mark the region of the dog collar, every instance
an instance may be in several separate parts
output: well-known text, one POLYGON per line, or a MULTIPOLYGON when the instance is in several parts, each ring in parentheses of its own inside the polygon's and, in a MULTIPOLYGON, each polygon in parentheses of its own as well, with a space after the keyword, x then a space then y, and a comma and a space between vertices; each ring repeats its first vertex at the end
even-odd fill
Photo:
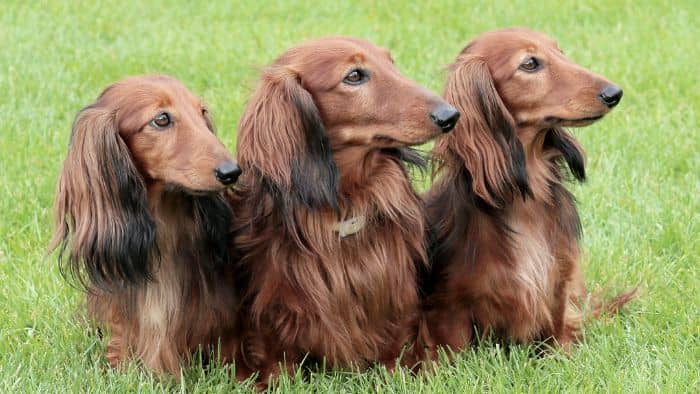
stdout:
POLYGON ((338 232, 340 237, 343 238, 356 233, 363 229, 366 223, 365 216, 356 216, 351 218, 337 223, 334 228, 335 231, 338 232))

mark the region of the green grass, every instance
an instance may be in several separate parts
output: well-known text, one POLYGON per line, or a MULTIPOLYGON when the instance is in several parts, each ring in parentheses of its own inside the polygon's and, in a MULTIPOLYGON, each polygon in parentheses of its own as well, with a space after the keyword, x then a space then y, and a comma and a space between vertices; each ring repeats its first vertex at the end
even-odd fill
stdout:
POLYGON ((642 296, 621 315, 588 326, 585 342, 568 357, 557 354, 534 360, 525 346, 508 352, 491 345, 461 355, 454 364, 417 378, 403 372, 392 374, 379 370, 361 374, 314 374, 305 384, 299 376, 282 379, 278 391, 402 392, 541 391, 679 392, 700 390, 700 139, 698 127, 700 92, 698 53, 700 2, 599 1, 505 1, 468 4, 452 1, 407 2, 388 5, 375 1, 343 1, 311 6, 304 1, 183 3, 140 1, 127 7, 119 2, 82 2, 29 2, 4 0, 0 8, 0 314, 0 392, 155 391, 219 392, 250 389, 231 380, 229 368, 188 369, 183 380, 156 379, 132 365, 126 373, 110 371, 103 360, 102 345, 76 317, 82 295, 60 278, 54 257, 43 257, 52 228, 51 209, 57 173, 64 154, 73 116, 108 84, 128 74, 162 72, 177 76, 209 103, 226 146, 235 149, 235 126, 260 68, 286 48, 308 37, 333 34, 359 35, 391 49, 400 69, 408 76, 438 92, 444 80, 443 66, 449 63, 467 41, 483 30, 515 25, 529 26, 555 36, 569 57, 615 81, 626 90, 621 105, 602 122, 575 132, 588 151, 588 183, 572 187, 579 201, 584 226, 585 268, 588 286, 612 293, 641 282, 642 296))

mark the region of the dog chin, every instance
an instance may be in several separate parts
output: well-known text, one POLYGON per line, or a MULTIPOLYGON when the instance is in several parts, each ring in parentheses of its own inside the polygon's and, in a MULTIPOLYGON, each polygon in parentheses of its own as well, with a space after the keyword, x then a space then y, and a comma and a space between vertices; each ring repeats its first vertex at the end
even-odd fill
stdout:
POLYGON ((414 141, 401 140, 381 134, 376 134, 378 135, 374 135, 372 139, 374 143, 380 145, 381 148, 393 148, 414 146, 421 145, 429 141, 437 136, 437 134, 434 136, 429 136, 423 139, 418 140, 414 141))
POLYGON ((604 113, 600 115, 592 116, 588 117, 576 118, 571 119, 555 117, 548 117, 544 120, 548 123, 554 126, 569 127, 584 127, 596 122, 604 117, 604 113))
POLYGON ((187 186, 180 184, 172 183, 167 185, 166 190, 169 192, 174 192, 188 194, 194 196, 205 196, 215 194, 224 190, 226 187, 222 185, 213 187, 206 187, 202 185, 196 185, 192 184, 187 186))

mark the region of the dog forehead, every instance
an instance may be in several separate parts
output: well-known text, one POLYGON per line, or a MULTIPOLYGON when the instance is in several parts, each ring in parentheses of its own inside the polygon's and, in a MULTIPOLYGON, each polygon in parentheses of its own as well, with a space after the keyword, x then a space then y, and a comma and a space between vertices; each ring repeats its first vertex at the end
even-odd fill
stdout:
POLYGON ((178 81, 171 78, 161 78, 157 76, 137 76, 126 78, 110 86, 101 94, 100 99, 104 104, 120 107, 127 107, 153 105, 165 106, 173 104, 177 99, 196 100, 192 94, 178 81))
POLYGON ((344 62, 357 63, 377 61, 392 61, 389 51, 363 39, 351 37, 328 37, 308 41, 290 50, 282 58, 283 62, 344 62))
POLYGON ((500 56, 517 51, 537 52, 538 51, 553 48, 558 50, 558 46, 556 41, 543 33, 525 28, 510 28, 485 33, 478 37, 469 44, 465 50, 471 53, 477 53, 488 57, 490 55, 500 56))
POLYGON ((160 76, 139 76, 127 78, 111 86, 102 93, 100 100, 101 106, 114 109, 121 132, 128 134, 137 130, 149 121, 159 110, 166 109, 174 111, 174 115, 181 119, 197 117, 201 110, 202 102, 180 82, 172 77, 160 76))

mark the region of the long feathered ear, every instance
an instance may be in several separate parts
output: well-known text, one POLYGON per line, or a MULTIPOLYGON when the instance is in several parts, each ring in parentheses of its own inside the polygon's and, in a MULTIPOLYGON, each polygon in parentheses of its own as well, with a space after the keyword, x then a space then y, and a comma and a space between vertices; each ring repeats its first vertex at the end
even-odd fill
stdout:
POLYGON ((302 87, 296 75, 290 70, 273 67, 266 71, 256 92, 246 108, 240 122, 237 148, 239 164, 252 173, 259 173, 265 181, 286 199, 294 198, 311 208, 331 207, 337 209, 338 172, 319 112, 310 93, 302 87))
POLYGON ((557 127, 549 130, 546 135, 544 144, 545 148, 551 148, 561 152, 560 158, 564 160, 568 166, 574 178, 580 182, 584 182, 586 178, 585 167, 585 154, 582 148, 578 142, 566 129, 557 127))
POLYGON ((453 132, 447 135, 437 144, 436 156, 444 156, 446 149, 458 156, 464 163, 472 179, 472 189, 477 196, 490 205, 497 208, 502 207, 519 192, 524 196, 531 194, 527 176, 524 151, 522 145, 517 136, 514 121, 497 92, 487 65, 483 59, 470 55, 461 55, 451 69, 445 89, 445 99, 456 106, 462 115, 453 132))
POLYGON ((142 282, 151 278, 151 268, 149 263, 155 251, 155 225, 147 206, 145 185, 130 156, 130 151, 118 133, 114 114, 103 108, 91 106, 81 110, 74 123, 68 153, 60 174, 54 208, 56 226, 50 250, 58 249, 61 271, 64 276, 69 273, 84 286, 96 286, 105 290, 142 282))

